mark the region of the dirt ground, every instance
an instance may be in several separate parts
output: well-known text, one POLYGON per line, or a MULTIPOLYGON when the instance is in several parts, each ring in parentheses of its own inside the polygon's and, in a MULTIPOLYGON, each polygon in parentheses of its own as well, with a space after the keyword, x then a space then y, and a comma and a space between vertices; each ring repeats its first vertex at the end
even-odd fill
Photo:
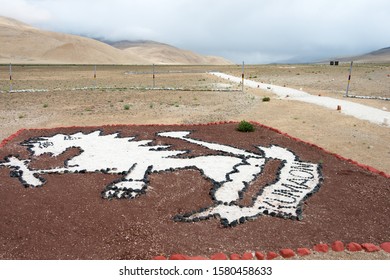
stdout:
MULTIPOLYGON (((8 93, 10 85, 7 66, 1 66, 0 71, 0 129, 0 140, 23 128, 117 124, 151 124, 155 123, 168 124, 182 123, 187 124, 232 120, 253 120, 281 130, 291 135, 316 144, 330 151, 374 167, 390 174, 390 128, 376 125, 325 108, 300 102, 280 99, 271 95, 271 102, 262 102, 262 98, 271 94, 259 90, 246 88, 244 93, 236 91, 242 87, 217 78, 204 72, 217 70, 240 76, 241 66, 202 67, 198 66, 159 66, 155 68, 155 88, 176 88, 180 90, 149 90, 153 85, 152 66, 98 66, 96 79, 94 79, 94 66, 60 66, 54 67, 12 66, 12 87, 14 91, 30 89, 48 91, 8 93), (214 91, 227 89, 232 91, 214 91)), ((283 66, 246 66, 246 77, 256 80, 296 88, 301 88, 310 93, 342 98, 347 81, 349 66, 307 65, 283 66)), ((356 65, 351 80, 351 93, 389 97, 390 65, 356 65)), ((385 110, 390 110, 390 101, 376 100, 347 99, 385 110)))
MULTIPOLYGON (((241 65, 231 66, 159 66, 155 68, 155 89, 151 90, 153 86, 152 66, 97 66, 96 78, 94 78, 94 66, 12 66, 12 84, 10 83, 8 66, 0 66, 0 139, 4 139, 22 128, 47 128, 65 126, 86 126, 110 124, 189 124, 233 120, 252 120, 275 128, 306 141, 314 143, 328 150, 390 174, 390 127, 380 126, 345 115, 339 112, 300 102, 282 99, 261 90, 245 88, 243 93, 240 86, 207 74, 206 71, 218 71, 241 76, 241 65), (270 102, 262 102, 264 96, 270 96, 270 102), (11 84, 14 92, 9 92, 11 84)), ((349 64, 343 64, 337 67, 326 65, 287 65, 245 66, 245 77, 258 81, 300 89, 310 93, 337 98, 343 98, 347 83, 349 64)), ((354 66, 350 90, 350 94, 389 97, 390 65, 370 65, 363 64, 354 66)), ((390 101, 354 99, 347 99, 384 110, 390 110, 390 101)), ((381 254, 368 255, 370 259, 390 258, 381 254)), ((342 253, 346 256, 338 255, 334 258, 350 259, 350 254, 342 253)), ((332 259, 332 253, 325 258, 332 259)), ((321 259, 320 255, 312 256, 321 259)), ((362 259, 367 257, 356 257, 362 259)))

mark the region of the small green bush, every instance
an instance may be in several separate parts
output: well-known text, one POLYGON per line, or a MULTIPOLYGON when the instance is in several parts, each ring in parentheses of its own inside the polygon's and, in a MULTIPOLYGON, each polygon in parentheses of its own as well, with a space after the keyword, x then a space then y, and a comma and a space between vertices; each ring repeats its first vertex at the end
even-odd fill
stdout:
POLYGON ((269 102, 270 101, 270 97, 265 97, 261 100, 264 102, 269 102))
POLYGON ((242 121, 238 124, 237 130, 241 132, 253 132, 255 129, 255 127, 250 123, 244 120, 242 121))
POLYGON ((130 105, 126 104, 125 106, 124 104, 124 110, 129 110, 130 109, 130 105))

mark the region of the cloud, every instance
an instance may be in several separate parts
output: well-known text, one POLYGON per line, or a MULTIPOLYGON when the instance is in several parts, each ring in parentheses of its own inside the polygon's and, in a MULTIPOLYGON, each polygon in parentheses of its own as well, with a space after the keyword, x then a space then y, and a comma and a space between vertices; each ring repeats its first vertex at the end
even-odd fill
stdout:
POLYGON ((387 13, 390 9, 390 1, 384 0, 244 0, 237 1, 229 0, 93 0, 0 0, 1 13, 50 30, 80 34, 113 40, 130 40, 145 39, 158 41, 210 55, 222 55, 240 64, 244 59, 250 63, 265 63, 296 58, 300 60, 317 59, 341 55, 354 55, 389 46, 390 40, 386 35, 390 27, 390 18, 387 13))
POLYGON ((31 1, 19 0, 5 1, 7 0, 0 0, 0 15, 9 17, 23 21, 28 23, 35 24, 45 22, 52 20, 51 14, 48 10, 35 6, 31 1))

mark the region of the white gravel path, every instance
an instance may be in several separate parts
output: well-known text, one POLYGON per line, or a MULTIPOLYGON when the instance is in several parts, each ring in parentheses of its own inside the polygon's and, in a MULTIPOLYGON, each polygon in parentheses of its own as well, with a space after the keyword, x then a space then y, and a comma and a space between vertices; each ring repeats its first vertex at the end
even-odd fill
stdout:
MULTIPOLYGON (((291 100, 295 100, 314 104, 334 110, 336 110, 337 106, 341 106, 341 111, 342 113, 386 127, 390 127, 390 112, 345 100, 338 99, 320 96, 315 96, 303 91, 285 87, 263 83, 253 81, 245 79, 244 81, 244 85, 252 88, 258 88, 263 90, 272 92, 282 98, 288 97, 291 100)), ((233 76, 218 72, 211 72, 209 73, 218 77, 238 83, 241 83, 242 79, 241 77, 233 76)))

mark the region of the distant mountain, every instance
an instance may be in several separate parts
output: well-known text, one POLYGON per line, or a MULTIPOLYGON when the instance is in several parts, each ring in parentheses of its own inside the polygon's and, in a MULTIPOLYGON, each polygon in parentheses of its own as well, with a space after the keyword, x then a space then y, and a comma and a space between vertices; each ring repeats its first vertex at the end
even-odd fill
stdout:
POLYGON ((96 39, 103 42, 116 48, 121 49, 125 49, 133 47, 137 47, 139 46, 151 44, 158 45, 164 45, 169 46, 166 44, 150 40, 126 40, 116 41, 104 40, 96 39))
POLYGON ((13 19, 0 16, 0 63, 39 63, 62 64, 174 64, 231 64, 231 62, 223 58, 205 56, 164 44, 151 41, 133 41, 103 42, 85 37, 41 30, 13 19))
POLYGON ((209 56, 204 56, 188 50, 183 50, 167 44, 154 41, 147 40, 129 41, 117 41, 115 42, 105 41, 110 45, 117 48, 123 50, 127 54, 133 56, 137 56, 145 60, 150 60, 157 64, 207 64, 222 65, 231 64, 233 63, 221 57, 209 56))
POLYGON ((0 17, 0 63, 44 63, 87 64, 91 63, 102 64, 132 63, 137 64, 143 64, 148 62, 136 56, 132 56, 129 54, 125 54, 120 50, 98 41, 88 38, 72 35, 41 30, 10 18, 0 17))
POLYGON ((338 58, 337 58, 333 60, 338 60, 344 62, 351 61, 363 63, 390 63, 390 47, 386 47, 372 52, 357 56, 338 58))
POLYGON ((388 48, 383 48, 376 51, 374 51, 368 54, 375 56, 377 56, 386 55, 386 56, 390 54, 390 47, 386 47, 388 48))

